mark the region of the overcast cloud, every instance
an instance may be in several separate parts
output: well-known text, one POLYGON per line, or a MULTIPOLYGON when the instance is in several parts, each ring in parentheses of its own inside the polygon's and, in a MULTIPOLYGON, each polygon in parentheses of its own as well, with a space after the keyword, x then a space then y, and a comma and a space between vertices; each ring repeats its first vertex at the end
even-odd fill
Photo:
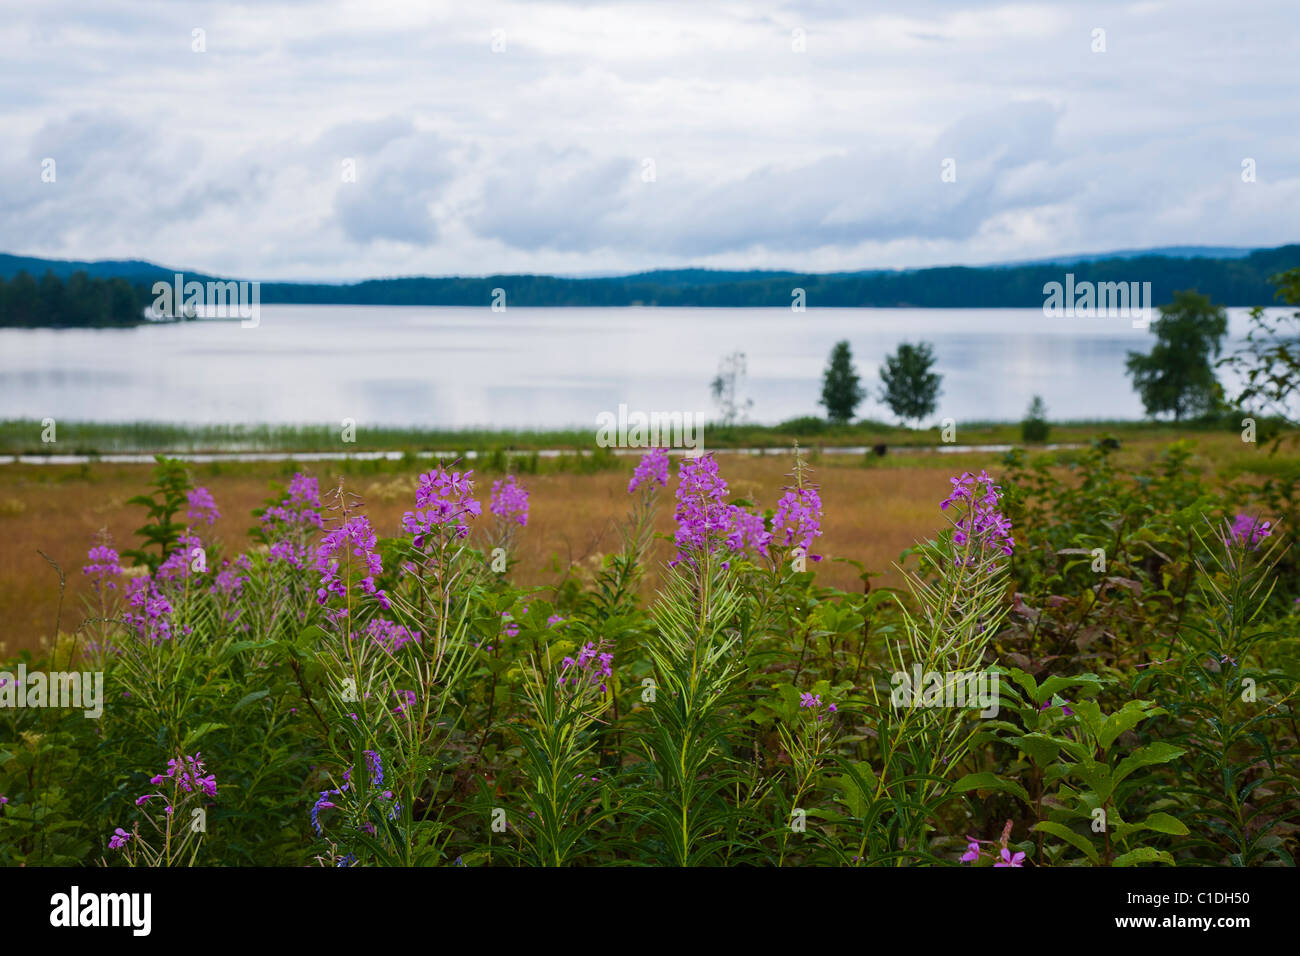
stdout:
POLYGON ((86 1, 4 5, 0 34, 0 251, 66 258, 145 258, 172 266, 259 278, 350 279, 372 276, 530 271, 588 273, 693 265, 828 270, 1016 260, 1062 253, 1181 244, 1260 246, 1296 241, 1300 196, 1300 59, 1294 52, 1300 17, 1297 1, 1112 3, 842 2, 796 3, 305 2, 207 3, 86 1), (940 178, 945 159, 955 160, 956 182, 940 178), (1246 158, 1255 161, 1256 182, 1241 181, 1246 158), (41 181, 45 159, 54 159, 55 181, 41 181), (1105 52, 1092 52, 1096 28, 1104 30, 1105 52))

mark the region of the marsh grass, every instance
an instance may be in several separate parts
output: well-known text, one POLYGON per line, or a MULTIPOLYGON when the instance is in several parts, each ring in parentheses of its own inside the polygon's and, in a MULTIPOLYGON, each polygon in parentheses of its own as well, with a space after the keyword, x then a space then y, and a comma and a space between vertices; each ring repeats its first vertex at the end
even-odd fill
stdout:
MULTIPOLYGON (((545 450, 592 451, 596 448, 594 426, 552 429, 465 428, 459 429, 357 425, 355 442, 344 443, 339 424, 184 424, 160 422, 117 423, 57 421, 56 444, 42 443, 43 423, 34 419, 0 419, 0 454, 46 455, 55 454, 250 452, 398 452, 437 451, 449 454, 472 449, 484 453, 545 450)), ((707 448, 756 448, 781 453, 797 441, 807 447, 873 446, 883 444, 893 448, 941 445, 940 427, 912 429, 866 419, 850 425, 831 425, 818 418, 803 418, 776 425, 743 424, 705 428, 707 448)), ((1128 441, 1168 440, 1185 435, 1208 436, 1240 432, 1240 414, 1192 422, 1161 422, 1089 420, 1051 422, 1053 443, 1085 442, 1106 431, 1128 441)), ((962 421, 957 430, 959 444, 1020 444, 1020 422, 962 421)), ((1264 423, 1264 432, 1275 430, 1272 424, 1264 423)))

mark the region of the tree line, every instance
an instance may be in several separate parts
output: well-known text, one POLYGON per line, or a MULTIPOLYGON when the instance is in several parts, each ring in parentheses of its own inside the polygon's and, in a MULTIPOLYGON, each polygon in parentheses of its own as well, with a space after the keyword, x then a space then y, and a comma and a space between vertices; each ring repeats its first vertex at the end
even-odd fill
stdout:
POLYGON ((142 323, 144 309, 152 302, 149 287, 133 284, 124 278, 95 278, 82 271, 63 279, 49 272, 39 279, 22 270, 7 281, 0 277, 0 327, 124 327, 142 323))
POLYGON ((1077 280, 1096 283, 1150 281, 1154 303, 1169 303, 1177 289, 1195 288, 1221 302, 1242 306, 1265 300, 1272 294, 1267 277, 1300 264, 1300 244, 1259 251, 1237 258, 1185 258, 1155 255, 1064 264, 934 268, 823 274, 788 272, 714 272, 710 270, 666 270, 610 278, 566 278, 542 275, 503 275, 472 277, 375 279, 353 284, 262 283, 262 304, 331 304, 479 306, 490 302, 496 289, 504 290, 506 306, 541 307, 651 306, 668 307, 790 307, 799 288, 808 308, 877 307, 974 308, 1042 307, 1045 285, 1073 272, 1077 280))
MULTIPOLYGON (((269 282, 260 284, 261 304, 310 304, 487 306, 502 294, 507 307, 611 307, 635 305, 669 307, 785 307, 801 301, 809 308, 835 307, 1013 308, 1043 306, 1045 286, 1072 273, 1079 284, 1150 281, 1153 304, 1171 304, 1176 290, 1195 289, 1221 303, 1245 305, 1267 300, 1273 295, 1267 277, 1300 265, 1300 245, 1291 245, 1234 258, 1184 258, 1164 254, 1073 263, 1039 263, 1009 266, 955 267, 821 274, 775 271, 664 270, 609 278, 567 278, 543 275, 377 279, 347 284, 269 282)), ((89 264, 93 268, 130 270, 117 277, 66 272, 67 262, 35 281, 29 273, 46 260, 0 256, 0 275, 20 285, 12 311, 18 318, 0 318, 9 325, 97 325, 138 321, 133 308, 127 308, 128 283, 142 309, 152 301, 150 290, 155 279, 171 283, 173 271, 145 263, 89 264), (76 295, 58 292, 58 282, 77 285, 76 295), (40 307, 52 308, 49 319, 40 307)), ((207 281, 210 276, 186 273, 186 278, 207 281)))

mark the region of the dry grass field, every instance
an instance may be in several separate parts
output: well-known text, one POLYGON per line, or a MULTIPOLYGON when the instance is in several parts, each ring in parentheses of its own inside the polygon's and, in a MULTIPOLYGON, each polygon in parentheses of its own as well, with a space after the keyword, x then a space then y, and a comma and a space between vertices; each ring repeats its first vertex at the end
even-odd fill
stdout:
MULTIPOLYGON (((75 629, 83 618, 81 597, 87 590, 80 569, 96 532, 107 528, 119 550, 136 545, 131 532, 143 522, 143 508, 127 504, 128 498, 148 491, 151 466, 98 464, 83 466, 6 465, 0 473, 0 655, 38 646, 60 623, 63 631, 75 629), (63 568, 68 583, 60 612, 58 574, 39 552, 63 568)), ((901 581, 892 568, 901 551, 942 526, 938 503, 948 491, 950 474, 987 467, 996 476, 999 456, 994 454, 888 457, 865 468, 860 458, 837 460, 828 456, 815 463, 814 480, 821 485, 826 517, 818 551, 828 559, 814 565, 821 583, 854 590, 862 587, 854 567, 829 558, 852 558, 883 574, 877 584, 896 585, 901 581)), ((618 546, 616 523, 626 516, 629 503, 626 488, 632 464, 625 469, 588 474, 556 473, 521 476, 531 495, 531 520, 518 536, 515 581, 525 585, 552 585, 572 566, 595 561, 618 546)), ((192 465, 193 481, 210 488, 222 513, 214 534, 227 548, 244 548, 254 521, 249 513, 271 494, 271 481, 286 482, 296 469, 318 476, 322 492, 339 484, 341 466, 346 489, 363 497, 367 511, 380 534, 396 534, 401 514, 411 508, 420 465, 363 467, 357 463, 192 465)), ((762 508, 773 507, 790 468, 789 456, 757 457, 723 454, 720 466, 734 496, 745 496, 762 508)), ((1197 436, 1204 467, 1241 452, 1241 443, 1230 436, 1197 436)), ((1154 458, 1166 442, 1127 443, 1123 455, 1130 460, 1154 458)), ((658 530, 672 530, 671 485, 660 497, 658 530)), ((478 495, 485 503, 493 476, 479 476, 478 495)), ((670 545, 660 541, 655 559, 670 557, 670 545)), ((645 586, 652 589, 658 581, 651 572, 645 586)))

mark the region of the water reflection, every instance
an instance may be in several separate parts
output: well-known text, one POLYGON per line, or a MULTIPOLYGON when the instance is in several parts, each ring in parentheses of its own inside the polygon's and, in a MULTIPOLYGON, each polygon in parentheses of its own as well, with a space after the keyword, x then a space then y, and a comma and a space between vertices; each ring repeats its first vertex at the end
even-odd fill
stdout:
MULTIPOLYGON (((712 412, 708 385, 722 356, 739 348, 747 353, 753 419, 767 423, 819 412, 820 376, 832 344, 846 337, 871 397, 858 411, 866 417, 891 418, 876 399, 878 365, 903 340, 933 341, 944 383, 937 418, 1017 420, 1034 394, 1041 394, 1053 418, 1141 418, 1141 406, 1123 370, 1126 352, 1148 350, 1154 337, 1123 319, 1047 319, 1036 309, 922 310, 911 309, 773 310, 691 309, 513 309, 503 314, 483 309, 308 306, 264 306, 260 326, 246 330, 237 322, 199 322, 121 330, 0 330, 0 416, 73 420, 306 423, 354 419, 359 423, 437 427, 588 427, 599 413, 625 403, 634 409, 712 412)), ((1245 333, 1246 309, 1233 309, 1229 315, 1234 339, 1245 333)))

